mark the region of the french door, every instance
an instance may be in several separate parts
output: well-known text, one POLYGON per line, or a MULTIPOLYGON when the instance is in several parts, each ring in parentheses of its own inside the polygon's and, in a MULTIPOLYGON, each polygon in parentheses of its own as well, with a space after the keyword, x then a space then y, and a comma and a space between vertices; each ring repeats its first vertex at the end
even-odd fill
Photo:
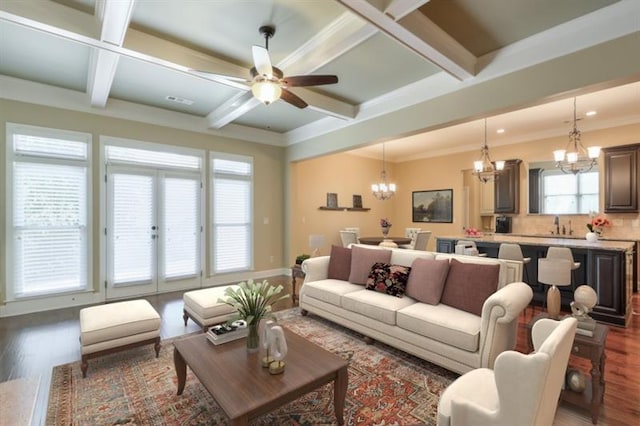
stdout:
POLYGON ((199 172, 171 171, 144 167, 109 165, 107 169, 107 227, 106 231, 107 251, 107 274, 106 299, 113 299, 199 287, 201 283, 201 237, 202 233, 201 214, 201 184, 199 172))

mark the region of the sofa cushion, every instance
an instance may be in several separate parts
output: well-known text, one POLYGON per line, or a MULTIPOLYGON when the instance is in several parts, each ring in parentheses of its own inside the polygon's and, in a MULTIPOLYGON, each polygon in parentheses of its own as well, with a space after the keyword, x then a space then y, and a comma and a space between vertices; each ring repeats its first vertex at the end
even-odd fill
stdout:
POLYGON ((391 250, 370 249, 354 246, 352 249, 352 256, 349 280, 351 283, 365 285, 368 279, 369 273, 374 263, 379 262, 388 263, 391 255, 391 250))
POLYGON ((411 267, 378 262, 374 264, 370 272, 366 285, 366 289, 385 293, 393 296, 402 297, 405 292, 411 267))
POLYGON ((351 267, 351 250, 352 249, 333 245, 331 249, 327 278, 348 281, 351 267))
POLYGON ((413 299, 406 297, 401 298, 395 297, 382 293, 361 289, 363 290, 353 292, 346 294, 342 297, 342 307, 347 310, 390 325, 396 325, 396 311, 410 305, 416 303, 413 299))
POLYGON ((433 305, 421 303, 416 303, 398 311, 396 317, 397 325, 402 328, 415 333, 473 353, 478 350, 481 321, 479 316, 443 304, 433 305))
POLYGON ((406 289, 406 295, 411 297, 421 302, 435 305, 439 303, 441 298, 447 276, 449 269, 449 261, 444 259, 439 260, 431 259, 422 259, 418 258, 413 262, 406 289))
POLYGON ((487 298, 497 290, 500 268, 500 264, 490 265, 486 265, 474 263, 465 263, 452 258, 450 262, 450 266, 441 300, 441 303, 451 306, 476 315, 481 315, 484 302, 487 298))
POLYGON ((312 282, 305 282, 303 288, 305 297, 308 296, 331 304, 337 306, 341 306, 341 299, 343 295, 355 291, 362 291, 362 285, 353 284, 342 280, 326 279, 312 282))

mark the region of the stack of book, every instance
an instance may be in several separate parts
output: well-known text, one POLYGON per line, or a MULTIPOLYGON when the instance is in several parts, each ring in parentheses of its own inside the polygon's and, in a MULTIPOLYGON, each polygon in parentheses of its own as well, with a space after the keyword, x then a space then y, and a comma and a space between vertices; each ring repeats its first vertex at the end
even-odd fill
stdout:
POLYGON ((583 320, 577 322, 577 326, 576 333, 577 334, 588 336, 593 336, 594 331, 596 327, 597 322, 593 320, 587 321, 583 320))
POLYGON ((208 330, 206 334, 209 341, 216 345, 225 343, 245 337, 248 335, 248 328, 246 322, 241 320, 228 324, 216 325, 208 330))

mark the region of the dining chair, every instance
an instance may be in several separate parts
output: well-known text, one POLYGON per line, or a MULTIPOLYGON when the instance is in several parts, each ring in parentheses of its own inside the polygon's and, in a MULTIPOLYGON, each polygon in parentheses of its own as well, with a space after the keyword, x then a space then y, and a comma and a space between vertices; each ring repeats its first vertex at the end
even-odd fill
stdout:
POLYGON ((343 247, 348 247, 352 244, 357 244, 358 242, 357 234, 356 233, 352 231, 340 230, 339 232, 343 247))
POLYGON ((419 231, 416 236, 415 241, 413 248, 415 250, 419 250, 426 251, 427 249, 427 245, 432 233, 432 231, 419 231))
POLYGON ((414 249, 417 233, 419 232, 423 229, 419 228, 416 228, 408 227, 406 228, 405 229, 405 237, 410 238, 411 238, 411 242, 407 244, 402 244, 398 246, 401 248, 410 249, 414 249))
POLYGON ((345 227, 344 230, 347 231, 355 232, 356 236, 356 239, 359 239, 360 237, 360 228, 358 227, 345 227))

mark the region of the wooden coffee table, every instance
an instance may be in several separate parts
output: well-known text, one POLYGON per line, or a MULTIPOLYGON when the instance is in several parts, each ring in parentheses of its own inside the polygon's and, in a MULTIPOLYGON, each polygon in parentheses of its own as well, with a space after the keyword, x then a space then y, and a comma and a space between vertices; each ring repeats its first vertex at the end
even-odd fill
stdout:
POLYGON ((228 417, 231 425, 247 425, 249 420, 273 410, 329 382, 334 382, 334 408, 338 423, 342 425, 345 398, 348 384, 348 365, 347 361, 284 328, 288 349, 285 360, 286 366, 284 373, 277 375, 269 374, 268 369, 261 366, 260 353, 247 353, 245 339, 241 339, 216 346, 209 342, 204 334, 177 340, 174 344, 174 360, 178 381, 177 395, 182 394, 185 386, 187 364, 213 397, 228 417))

